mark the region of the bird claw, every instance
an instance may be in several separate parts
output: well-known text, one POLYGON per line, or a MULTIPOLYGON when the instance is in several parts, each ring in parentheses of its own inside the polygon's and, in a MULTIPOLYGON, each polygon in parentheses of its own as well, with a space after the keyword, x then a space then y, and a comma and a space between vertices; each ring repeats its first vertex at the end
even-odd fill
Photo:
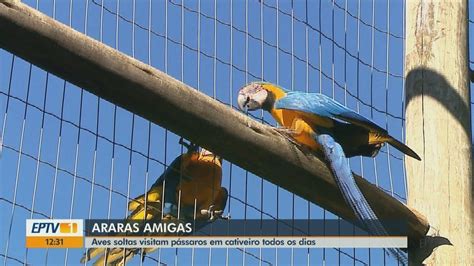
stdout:
POLYGON ((295 130, 283 127, 274 127, 274 130, 284 137, 293 144, 301 151, 306 154, 313 154, 316 152, 315 151, 304 145, 303 145, 295 140, 295 139, 292 137, 298 133, 295 130))
POLYGON ((230 219, 230 216, 228 215, 224 216, 223 214, 223 210, 214 210, 215 206, 214 205, 210 205, 208 209, 201 209, 201 211, 200 211, 202 215, 206 215, 210 218, 207 219, 212 222, 213 221, 217 219, 222 219, 226 220, 230 219))
POLYGON ((294 136, 296 133, 296 131, 292 129, 284 127, 274 127, 274 130, 281 134, 282 135, 290 136, 294 136))
POLYGON ((295 145, 299 147, 301 147, 301 144, 296 141, 293 137, 296 133, 296 131, 288 128, 280 127, 274 127, 273 129, 278 133, 295 145))
POLYGON ((176 220, 177 218, 171 214, 166 214, 162 219, 162 221, 169 221, 176 220))
POLYGON ((179 144, 182 145, 187 148, 188 151, 192 151, 197 150, 199 146, 198 145, 191 142, 187 143, 188 142, 185 142, 183 137, 182 136, 179 140, 179 144))

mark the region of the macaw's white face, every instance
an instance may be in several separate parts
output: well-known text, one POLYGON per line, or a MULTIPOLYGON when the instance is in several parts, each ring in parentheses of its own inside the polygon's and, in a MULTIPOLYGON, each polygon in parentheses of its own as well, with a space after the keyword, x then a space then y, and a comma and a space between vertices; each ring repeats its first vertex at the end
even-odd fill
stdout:
POLYGON ((251 83, 241 88, 239 92, 237 101, 240 109, 244 111, 250 110, 249 111, 261 109, 263 105, 267 99, 269 92, 265 90, 262 84, 256 83, 251 83))

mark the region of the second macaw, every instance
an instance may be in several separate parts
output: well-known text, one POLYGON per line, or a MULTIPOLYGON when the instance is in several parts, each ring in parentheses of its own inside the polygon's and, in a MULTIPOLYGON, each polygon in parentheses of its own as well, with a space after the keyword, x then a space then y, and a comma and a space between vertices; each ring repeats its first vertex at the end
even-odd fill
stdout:
MULTIPOLYGON (((407 146, 389 135, 387 131, 364 117, 326 96, 319 93, 309 93, 294 91, 290 92, 274 84, 266 82, 253 82, 240 89, 238 96, 238 105, 241 110, 255 110, 262 109, 268 111, 283 129, 278 130, 289 134, 299 144, 316 152, 321 152, 325 155, 340 190, 347 204, 351 207, 359 221, 374 235, 388 235, 356 184, 346 157, 359 156, 375 156, 384 144, 388 143, 409 156, 421 160, 415 152, 407 146)), ((405 253, 398 249, 388 249, 388 251, 402 262, 407 264, 407 258, 405 253)))
MULTIPOLYGON (((204 149, 199 150, 198 146, 186 144, 188 148, 187 153, 181 155, 176 158, 150 188, 147 193, 130 200, 128 204, 129 215, 126 220, 153 220, 153 221, 178 219, 182 221, 212 221, 218 218, 227 218, 222 215, 227 202, 228 192, 221 184, 222 180, 222 158, 204 149)), ((137 249, 125 249, 117 248, 113 249, 95 248, 88 250, 80 262, 84 263, 96 257, 95 265, 123 265, 141 250, 137 249)), ((152 252, 155 248, 147 248, 143 250, 142 255, 152 252)), ((203 226, 206 223, 199 223, 203 226)))

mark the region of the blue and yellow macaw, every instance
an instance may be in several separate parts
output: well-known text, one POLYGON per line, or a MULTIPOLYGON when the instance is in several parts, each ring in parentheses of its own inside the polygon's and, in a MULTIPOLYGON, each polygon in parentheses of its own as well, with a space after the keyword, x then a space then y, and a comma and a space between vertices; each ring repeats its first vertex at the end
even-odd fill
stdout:
MULTIPOLYGON (((238 96, 238 105, 241 110, 255 110, 262 109, 268 111, 283 129, 277 130, 291 135, 294 141, 314 152, 322 152, 328 161, 331 170, 346 202, 351 207, 359 221, 374 235, 388 235, 356 184, 346 157, 359 156, 375 156, 384 144, 388 143, 409 156, 421 161, 419 156, 411 149, 388 134, 388 132, 371 121, 324 95, 319 93, 309 93, 294 91, 290 92, 274 84, 266 82, 253 82, 240 89, 238 96)), ((387 249, 390 253, 406 264, 407 260, 406 254, 398 249, 387 249)))
MULTIPOLYGON (((218 218, 228 218, 222 215, 227 202, 228 192, 221 184, 222 180, 222 159, 218 156, 203 148, 199 151, 198 146, 182 143, 188 147, 187 153, 178 156, 167 168, 146 193, 131 200, 128 205, 130 213, 126 220, 150 220, 156 221, 165 220, 171 220, 179 218, 180 221, 212 221, 218 218)), ((98 256, 94 265, 123 265, 141 250, 139 249, 124 249, 118 248, 112 249, 94 248, 88 250, 80 262, 84 263, 98 256)), ((151 252, 156 248, 147 248, 142 251, 142 256, 151 252)), ((198 223, 202 227, 206 223, 198 223)))

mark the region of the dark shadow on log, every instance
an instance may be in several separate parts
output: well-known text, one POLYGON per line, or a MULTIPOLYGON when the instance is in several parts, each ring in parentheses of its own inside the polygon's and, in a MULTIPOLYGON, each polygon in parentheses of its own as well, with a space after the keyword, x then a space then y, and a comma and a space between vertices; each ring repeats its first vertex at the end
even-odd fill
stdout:
POLYGON ((406 93, 407 100, 406 101, 406 106, 408 107, 411 100, 422 95, 431 97, 443 104, 444 107, 450 112, 453 117, 456 117, 461 124, 465 132, 469 135, 471 130, 470 119, 459 119, 466 115, 470 117, 470 113, 468 103, 464 102, 462 98, 452 86, 447 81, 442 74, 427 68, 415 68, 408 73, 406 79, 406 88, 414 88, 411 90, 407 90, 406 93), (424 84, 413 84, 414 82, 424 80, 424 84))
MULTIPOLYGON (((457 118, 458 122, 462 125, 465 133, 471 138, 471 126, 470 122, 471 120, 470 105, 469 107, 470 101, 465 102, 458 93, 444 77, 443 75, 431 69, 425 68, 415 68, 408 73, 406 79, 406 88, 414 88, 406 91, 406 95, 407 99, 406 104, 407 108, 411 100, 422 95, 431 97, 441 103, 452 116, 457 118), (420 82, 424 80, 425 84, 414 84, 414 82, 420 82)), ((471 182, 471 190, 474 191, 474 182, 471 182)), ((474 209, 471 213, 471 217, 474 217, 474 209)), ((469 72, 472 76, 472 71, 469 72)))

